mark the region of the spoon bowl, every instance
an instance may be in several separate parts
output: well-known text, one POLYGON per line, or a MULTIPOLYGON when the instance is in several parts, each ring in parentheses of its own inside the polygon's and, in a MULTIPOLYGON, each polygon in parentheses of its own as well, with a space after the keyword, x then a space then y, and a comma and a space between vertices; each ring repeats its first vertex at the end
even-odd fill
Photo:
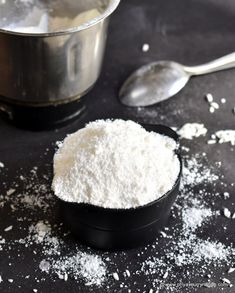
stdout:
POLYGON ((141 106, 152 105, 159 102, 163 101, 174 95, 182 89, 188 81, 191 76, 185 71, 183 66, 178 63, 170 61, 160 61, 158 62, 151 63, 142 67, 133 73, 126 81, 122 87, 120 91, 120 98, 123 104, 130 106, 141 106))

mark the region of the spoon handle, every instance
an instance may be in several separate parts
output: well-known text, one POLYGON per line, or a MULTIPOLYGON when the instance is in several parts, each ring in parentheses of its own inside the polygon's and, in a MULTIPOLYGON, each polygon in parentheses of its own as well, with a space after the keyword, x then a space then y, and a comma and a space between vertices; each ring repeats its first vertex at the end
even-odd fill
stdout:
POLYGON ((232 53, 227 55, 226 55, 220 58, 210 62, 202 65, 189 67, 185 66, 184 67, 185 70, 191 75, 201 75, 209 73, 211 73, 227 69, 235 67, 235 52, 232 53))

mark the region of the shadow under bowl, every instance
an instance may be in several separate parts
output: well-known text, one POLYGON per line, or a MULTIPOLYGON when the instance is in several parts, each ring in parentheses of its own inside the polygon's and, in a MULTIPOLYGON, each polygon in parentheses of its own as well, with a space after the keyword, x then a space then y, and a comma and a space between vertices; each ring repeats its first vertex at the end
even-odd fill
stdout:
MULTIPOLYGON (((179 151, 179 148, 176 152, 180 162, 180 171, 176 181, 171 190, 158 199, 143 206, 140 206, 136 208, 122 209, 105 208, 83 203, 73 203, 60 200, 62 216, 64 222, 69 228, 73 235, 86 245, 103 250, 120 250, 134 248, 150 243, 156 238, 158 233, 167 223, 170 213, 171 208, 177 196, 179 190, 180 180, 182 172, 182 163, 179 151)), ((153 131, 167 136, 172 138, 178 142, 178 135, 171 128, 161 125, 151 125, 141 124, 148 131, 153 131)))

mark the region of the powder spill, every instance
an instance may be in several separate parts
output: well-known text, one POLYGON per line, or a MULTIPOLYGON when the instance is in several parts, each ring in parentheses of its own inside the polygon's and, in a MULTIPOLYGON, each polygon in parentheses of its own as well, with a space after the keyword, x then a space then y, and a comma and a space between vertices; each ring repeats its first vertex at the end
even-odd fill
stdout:
POLYGON ((12 225, 7 227, 3 230, 6 232, 7 232, 11 230, 12 230, 13 226, 12 225))
POLYGON ((214 174, 212 170, 206 166, 203 162, 200 161, 200 157, 197 155, 193 156, 184 161, 183 173, 182 184, 188 186, 192 187, 198 185, 202 183, 211 183, 219 179, 218 175, 214 174))
POLYGON ((85 285, 89 286, 93 285, 100 286, 105 280, 107 276, 106 267, 105 263, 102 261, 101 257, 79 251, 74 255, 65 257, 61 257, 59 260, 53 261, 50 267, 52 272, 57 274, 60 279, 67 279, 69 275, 72 275, 75 280, 81 278, 85 280, 85 285))
POLYGON ((159 198, 171 189, 175 183, 180 171, 180 163, 175 151, 177 147, 177 143, 172 139, 166 136, 152 132, 148 132, 140 125, 132 121, 116 120, 100 120, 90 123, 84 128, 68 136, 54 157, 54 171, 53 188, 56 195, 64 201, 75 202, 83 202, 107 208, 130 208, 144 205, 159 198))
POLYGON ((142 45, 142 51, 144 52, 148 52, 150 48, 149 44, 146 43, 142 45))
POLYGON ((221 144, 222 143, 230 143, 233 147, 235 144, 235 130, 219 130, 221 131, 217 131, 215 134, 219 141, 217 141, 221 144))
POLYGON ((206 208, 201 202, 197 200, 194 200, 191 202, 192 206, 187 206, 183 208, 182 213, 183 229, 184 229, 186 233, 190 233, 202 225, 202 223, 206 221, 209 217, 211 217, 213 213, 212 212, 210 208, 206 208))
MULTIPOLYGON (((216 102, 214 102, 214 98, 213 98, 212 94, 208 93, 206 96, 206 101, 208 102, 209 106, 209 111, 210 113, 214 113, 216 109, 217 111, 219 108, 219 104, 216 102)), ((223 99, 222 98, 221 103, 225 103, 226 101, 227 100, 223 99)))
POLYGON ((204 124, 194 123, 186 123, 177 131, 181 138, 192 140, 195 137, 203 136, 207 133, 207 129, 205 128, 204 124))

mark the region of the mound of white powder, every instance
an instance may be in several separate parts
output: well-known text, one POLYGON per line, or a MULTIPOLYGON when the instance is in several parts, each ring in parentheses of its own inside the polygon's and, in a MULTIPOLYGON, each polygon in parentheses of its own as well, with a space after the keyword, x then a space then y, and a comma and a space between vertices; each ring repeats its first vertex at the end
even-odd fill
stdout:
POLYGON ((84 128, 68 136, 60 146, 54 157, 54 177, 52 186, 55 193, 60 199, 70 202, 87 203, 107 208, 128 208, 140 206, 153 201, 160 197, 172 188, 179 174, 180 168, 180 163, 175 152, 177 145, 175 141, 169 137, 152 132, 148 132, 140 125, 132 121, 114 120, 99 120, 90 123, 84 128))

